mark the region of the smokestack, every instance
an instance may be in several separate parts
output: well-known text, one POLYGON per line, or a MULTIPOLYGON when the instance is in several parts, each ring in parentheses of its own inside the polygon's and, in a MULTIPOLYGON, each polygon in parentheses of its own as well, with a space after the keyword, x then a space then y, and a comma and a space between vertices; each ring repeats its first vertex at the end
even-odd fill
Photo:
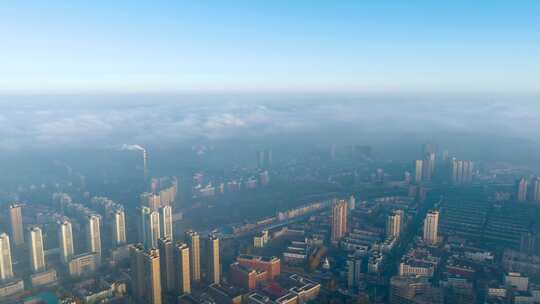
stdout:
POLYGON ((124 144, 123 146, 122 144, 121 150, 136 151, 141 151, 142 153, 143 161, 144 179, 147 180, 148 178, 148 155, 146 149, 139 145, 132 145, 124 144))
POLYGON ((142 150, 143 156, 143 163, 144 175, 146 181, 148 178, 148 155, 146 150, 144 149, 142 150))

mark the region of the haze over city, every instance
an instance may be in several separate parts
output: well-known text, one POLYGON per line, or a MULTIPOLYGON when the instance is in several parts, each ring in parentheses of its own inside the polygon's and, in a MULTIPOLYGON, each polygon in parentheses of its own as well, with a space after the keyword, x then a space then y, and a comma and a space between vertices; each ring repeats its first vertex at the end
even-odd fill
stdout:
POLYGON ((0 10, 0 195, 0 303, 271 304, 336 303, 540 303, 540 85, 540 3, 533 1, 455 1, 451 2, 339 1, 151 1, 94 1, 90 3, 31 1, 4 4, 0 10))

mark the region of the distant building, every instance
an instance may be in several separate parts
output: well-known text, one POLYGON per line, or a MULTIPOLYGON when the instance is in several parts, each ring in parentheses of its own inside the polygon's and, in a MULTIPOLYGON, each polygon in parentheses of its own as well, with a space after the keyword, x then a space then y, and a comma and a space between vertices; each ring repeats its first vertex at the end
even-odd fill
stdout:
POLYGON ((218 237, 214 235, 210 235, 207 240, 206 248, 207 254, 206 253, 207 261, 207 267, 206 280, 210 283, 216 284, 220 284, 221 278, 221 273, 220 250, 220 241, 218 237))
POLYGON ((423 160, 416 160, 415 163, 415 181, 416 183, 420 183, 421 182, 423 178, 422 179, 423 169, 423 160))
POLYGON ((200 242, 200 238, 197 232, 191 230, 186 232, 185 239, 190 249, 190 259, 191 277, 192 281, 197 282, 201 281, 201 271, 200 242))
POLYGON ((167 205, 160 208, 160 229, 162 237, 163 237, 172 241, 173 239, 173 226, 172 211, 172 207, 168 205, 167 205))
POLYGON ((60 252, 61 258, 64 263, 68 263, 74 254, 73 235, 71 222, 67 220, 62 221, 64 222, 59 223, 59 236, 60 252))
POLYGON ((31 227, 28 234, 30 262, 31 268, 34 273, 37 273, 45 270, 45 260, 43 246, 44 248, 42 232, 41 228, 37 227, 31 227))
POLYGON ((112 217, 113 223, 113 227, 112 231, 113 235, 113 242, 115 246, 121 246, 125 244, 127 240, 126 237, 125 215, 124 210, 118 209, 116 210, 115 210, 112 217))
POLYGON ((259 173, 259 182, 261 186, 263 186, 267 185, 270 181, 270 179, 269 174, 267 170, 263 171, 264 172, 259 173))
POLYGON ((11 255, 10 238, 5 232, 0 235, 0 282, 9 280, 13 278, 12 259, 11 255))
POLYGON ((435 153, 433 152, 427 152, 424 159, 422 168, 423 170, 422 175, 422 179, 426 181, 431 181, 435 170, 435 153))
POLYGON ((380 168, 379 167, 376 171, 376 181, 382 183, 384 180, 384 170, 380 168))
POLYGON ((474 167, 474 163, 472 161, 464 160, 457 160, 454 158, 451 163, 451 182, 455 185, 468 184, 472 182, 472 176, 474 167))
POLYGON ((151 209, 152 210, 157 210, 161 205, 161 203, 160 196, 157 194, 149 192, 145 192, 140 195, 141 207, 147 207, 151 209))
POLYGON ((151 209, 147 207, 142 207, 141 210, 141 240, 144 245, 146 249, 157 248, 157 243, 160 236, 160 215, 158 212, 151 209))
POLYGON ((406 184, 410 184, 412 181, 412 177, 410 172, 408 171, 407 170, 404 174, 404 180, 403 180, 406 184))
POLYGON ((178 179, 175 177, 163 177, 159 179, 159 206, 163 207, 164 206, 171 206, 176 200, 178 189, 178 179))
POLYGON ((24 242, 24 233, 22 215, 22 204, 13 204, 9 206, 9 214, 11 230, 11 235, 13 242, 15 246, 21 246, 24 242))
POLYGON ((349 206, 348 204, 349 210, 354 210, 356 206, 356 200, 354 196, 355 195, 351 195, 349 199, 349 206))
POLYGON ((428 212, 424 221, 423 236, 423 238, 424 242, 430 245, 436 245, 438 242, 438 229, 439 215, 439 211, 432 211, 428 212))
POLYGON ((537 202, 540 201, 540 178, 538 177, 537 177, 533 180, 532 185, 532 199, 537 202))
POLYGON ((361 279, 362 275, 362 266, 363 260, 362 255, 358 254, 353 254, 348 257, 347 262, 347 286, 349 290, 354 291, 356 290, 361 279))
POLYGON ((530 255, 540 255, 540 235, 537 233, 530 232, 526 232, 521 234, 520 245, 520 252, 523 253, 530 255))
POLYGON ((86 229, 87 237, 88 251, 95 253, 101 258, 101 239, 100 226, 101 220, 100 216, 96 215, 90 215, 87 219, 87 225, 86 229))
POLYGON ((253 237, 254 248, 263 248, 267 243, 269 239, 269 234, 268 230, 264 230, 259 234, 253 237))
POLYGON ((505 285, 509 287, 515 288, 518 291, 528 291, 529 287, 529 281, 528 277, 524 276, 523 277, 520 273, 514 272, 509 272, 504 278, 505 285))
POLYGON ((332 205, 331 233, 331 240, 333 244, 338 244, 339 240, 344 237, 347 231, 347 213, 348 205, 345 200, 336 200, 332 205))
POLYGON ((399 275, 404 276, 419 276, 432 277, 435 271, 435 266, 430 263, 422 262, 411 260, 413 261, 404 261, 400 263, 399 268, 399 275))
POLYGON ((264 149, 266 150, 261 150, 257 152, 257 167, 260 168, 267 168, 271 167, 273 160, 272 154, 272 150, 264 149))
POLYGON ((518 201, 522 202, 527 200, 527 193, 528 183, 527 181, 524 177, 520 179, 517 184, 517 192, 516 196, 517 200, 518 201))
POLYGON ((400 236, 402 225, 402 212, 395 212, 391 214, 390 214, 387 219, 386 230, 387 237, 390 237, 397 238, 400 236))

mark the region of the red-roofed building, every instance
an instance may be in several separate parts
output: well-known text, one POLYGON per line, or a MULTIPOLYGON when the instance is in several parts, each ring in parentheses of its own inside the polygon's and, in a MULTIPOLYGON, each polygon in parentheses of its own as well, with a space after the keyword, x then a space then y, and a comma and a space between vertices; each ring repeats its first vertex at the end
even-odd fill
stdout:
POLYGON ((249 255, 241 255, 237 257, 237 262, 241 265, 249 268, 261 271, 266 271, 268 274, 268 280, 272 280, 280 274, 280 259, 276 257, 265 257, 249 255))

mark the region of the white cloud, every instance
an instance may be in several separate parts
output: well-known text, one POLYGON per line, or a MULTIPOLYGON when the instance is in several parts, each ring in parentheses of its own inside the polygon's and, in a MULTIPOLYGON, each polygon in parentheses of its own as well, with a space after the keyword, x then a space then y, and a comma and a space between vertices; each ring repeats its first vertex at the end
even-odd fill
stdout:
POLYGON ((401 100, 397 98, 339 98, 309 97, 288 99, 284 96, 262 98, 254 96, 167 97, 70 97, 65 96, 43 102, 38 98, 14 98, 0 97, 0 149, 14 149, 20 147, 35 147, 60 145, 142 143, 161 142, 180 142, 184 140, 200 138, 217 139, 238 136, 264 136, 323 130, 330 126, 348 126, 369 129, 420 132, 440 129, 469 132, 481 130, 536 136, 540 127, 540 123, 534 115, 538 109, 531 110, 531 103, 514 104, 502 101, 496 103, 443 100, 431 101, 426 99, 414 100, 401 100))

